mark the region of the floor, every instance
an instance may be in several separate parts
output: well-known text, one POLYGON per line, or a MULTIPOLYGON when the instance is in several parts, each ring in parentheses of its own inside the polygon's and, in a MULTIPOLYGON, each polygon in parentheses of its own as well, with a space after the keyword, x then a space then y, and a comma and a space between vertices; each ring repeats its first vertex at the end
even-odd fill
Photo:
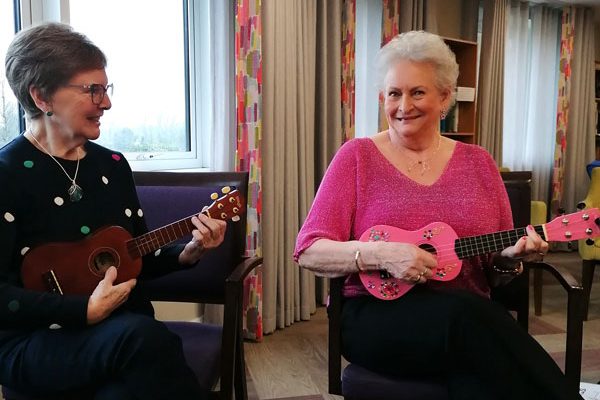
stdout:
MULTIPOLYGON (((341 397, 329 395, 327 389, 327 320, 325 308, 319 308, 310 321, 302 321, 265 337, 261 343, 246 342, 245 346, 250 400, 281 399, 292 400, 341 399, 341 397)), ((530 316, 530 332, 561 366, 564 360, 566 297, 561 287, 553 282, 553 278, 548 273, 544 277, 542 316, 530 316)), ((600 284, 596 273, 595 288, 592 292, 588 322, 584 322, 584 337, 582 361, 582 382, 597 383, 600 379, 600 284)), ((581 265, 577 253, 551 253, 545 260, 567 267, 576 278, 580 281, 581 265)))

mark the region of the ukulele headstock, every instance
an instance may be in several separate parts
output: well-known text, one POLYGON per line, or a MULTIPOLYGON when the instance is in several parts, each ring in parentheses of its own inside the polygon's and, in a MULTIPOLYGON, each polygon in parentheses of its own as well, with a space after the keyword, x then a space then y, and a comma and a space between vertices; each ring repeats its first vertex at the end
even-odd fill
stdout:
POLYGON ((596 208, 591 208, 570 214, 562 215, 545 224, 546 236, 546 240, 551 241, 567 241, 583 239, 589 239, 600 236, 600 211, 596 208))
POLYGON ((218 193, 211 193, 211 199, 214 200, 212 204, 203 208, 202 213, 203 213, 212 218, 224 220, 226 221, 230 219, 235 222, 239 221, 241 216, 245 211, 245 206, 243 197, 238 190, 229 186, 226 186, 221 189, 222 195, 220 198, 218 193))

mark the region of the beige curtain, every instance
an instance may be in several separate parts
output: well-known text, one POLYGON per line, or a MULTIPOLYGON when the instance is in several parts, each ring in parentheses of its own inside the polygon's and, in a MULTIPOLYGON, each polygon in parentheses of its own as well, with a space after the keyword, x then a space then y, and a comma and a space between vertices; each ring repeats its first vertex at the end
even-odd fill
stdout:
MULTIPOLYGON (((307 320, 315 310, 317 299, 314 274, 300 268, 293 262, 292 255, 297 233, 311 204, 319 177, 338 146, 341 136, 340 82, 341 0, 262 0, 263 39, 263 135, 262 142, 263 164, 263 217, 262 221, 263 253, 263 331, 267 334, 290 325, 296 320, 307 320)), ((319 301, 324 298, 325 285, 319 285, 319 301)))
MULTIPOLYGON (((400 17, 399 26, 400 32, 404 32, 412 30, 420 30, 427 29, 435 33, 435 25, 434 18, 431 17, 426 21, 426 6, 427 0, 408 0, 406 1, 400 1, 400 17), (426 22, 431 24, 433 26, 426 26, 426 22)), ((430 3, 435 1, 429 0, 430 3)))
POLYGON ((595 69, 594 56, 595 46, 593 12, 590 8, 571 7, 574 17, 574 37, 570 88, 569 109, 564 176, 564 191, 562 195, 562 205, 569 213, 576 209, 576 204, 584 198, 590 185, 585 166, 595 158, 595 122, 594 79, 595 69))
POLYGON ((484 9, 480 55, 480 60, 478 90, 478 104, 477 121, 478 143, 488 151, 496 161, 498 166, 502 166, 503 95, 504 73, 504 40, 506 25, 506 15, 510 0, 483 0, 484 9))

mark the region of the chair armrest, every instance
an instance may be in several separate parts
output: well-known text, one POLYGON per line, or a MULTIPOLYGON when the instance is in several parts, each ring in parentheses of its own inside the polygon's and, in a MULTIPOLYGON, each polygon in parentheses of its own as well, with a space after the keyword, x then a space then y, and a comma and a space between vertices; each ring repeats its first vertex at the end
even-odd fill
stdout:
POLYGON ((567 321, 566 338, 565 361, 565 375, 573 394, 578 393, 581 374, 582 344, 583 334, 583 288, 570 272, 563 267, 542 262, 534 262, 532 263, 524 263, 527 268, 546 270, 552 274, 567 292, 567 321))
POLYGON ((582 287, 572 274, 565 268, 559 265, 554 265, 541 261, 539 262, 530 262, 524 263, 527 268, 534 269, 538 269, 545 270, 551 273, 567 292, 570 292, 576 290, 582 290, 582 287))
POLYGON ((251 257, 249 258, 244 258, 242 262, 237 265, 237 266, 229 276, 226 280, 226 283, 233 282, 242 282, 245 278, 254 268, 263 263, 263 257, 251 257))

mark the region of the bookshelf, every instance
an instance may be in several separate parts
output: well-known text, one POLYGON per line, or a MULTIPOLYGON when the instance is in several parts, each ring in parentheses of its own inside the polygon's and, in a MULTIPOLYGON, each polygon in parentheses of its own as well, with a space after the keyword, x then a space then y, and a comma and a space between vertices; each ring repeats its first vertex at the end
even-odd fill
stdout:
POLYGON ((600 61, 595 61, 595 95, 596 117, 595 144, 595 156, 596 160, 600 160, 600 61))
POLYGON ((469 143, 476 143, 476 96, 477 74, 477 43, 472 41, 463 40, 448 38, 444 38, 444 40, 455 54, 460 71, 457 84, 458 88, 457 99, 456 105, 449 111, 447 120, 441 122, 441 130, 444 135, 459 141, 469 143))

